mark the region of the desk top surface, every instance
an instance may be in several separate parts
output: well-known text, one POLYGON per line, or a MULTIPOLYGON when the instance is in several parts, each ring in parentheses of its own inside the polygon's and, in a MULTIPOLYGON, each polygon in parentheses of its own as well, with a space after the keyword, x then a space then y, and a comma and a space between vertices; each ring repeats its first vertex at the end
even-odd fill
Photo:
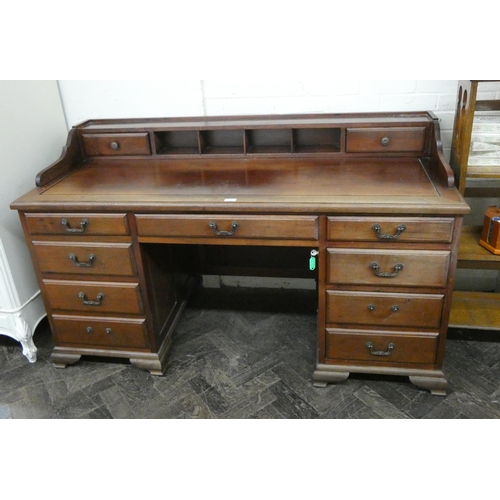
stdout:
POLYGON ((100 210, 105 211, 128 210, 139 212, 191 212, 316 213, 360 212, 458 214, 468 212, 468 207, 455 189, 444 187, 432 170, 416 157, 389 158, 293 159, 199 159, 195 161, 170 159, 145 161, 135 160, 93 159, 58 181, 32 191, 12 204, 12 208, 23 210, 100 210))

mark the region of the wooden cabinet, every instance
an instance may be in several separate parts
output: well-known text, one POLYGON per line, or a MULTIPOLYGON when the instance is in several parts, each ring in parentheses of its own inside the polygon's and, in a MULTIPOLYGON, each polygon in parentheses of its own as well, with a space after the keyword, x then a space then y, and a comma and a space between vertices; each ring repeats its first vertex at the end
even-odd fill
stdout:
POLYGON ((148 352, 150 346, 147 335, 145 311, 140 286, 138 282, 138 265, 132 246, 128 221, 126 214, 74 213, 27 213, 24 219, 39 277, 41 289, 49 316, 56 347, 52 356, 55 366, 64 366, 79 359, 82 353, 90 353, 89 349, 102 355, 119 355, 133 357, 128 351, 148 352))
POLYGON ((129 120, 91 120, 71 130, 62 158, 37 176, 37 188, 11 204, 19 212, 38 277, 55 342, 52 358, 58 368, 77 362, 83 355, 120 357, 158 376, 166 371, 175 325, 200 275, 218 273, 255 276, 315 278, 317 284, 318 304, 317 361, 311 361, 312 382, 319 386, 343 380, 351 373, 374 373, 407 376, 415 384, 437 394, 445 393, 446 381, 442 367, 462 217, 470 210, 454 185, 454 176, 440 149, 439 122, 430 112, 345 115, 309 115, 129 120))
MULTIPOLYGON (((384 369, 391 371, 404 368, 412 379, 412 369, 418 371, 434 365, 439 357, 442 327, 447 323, 446 292, 450 278, 450 264, 452 257, 454 219, 450 218, 358 217, 330 217, 327 222, 326 275, 325 285, 326 289, 325 354, 318 379, 330 376, 332 381, 347 378, 353 364, 369 373, 379 372, 384 369)), ((434 379, 427 378, 434 394, 443 394, 446 387, 445 377, 433 370, 434 379)))
MULTIPOLYGON (((495 255, 479 245, 482 231, 482 219, 485 209, 484 204, 478 203, 479 198, 487 198, 488 203, 500 204, 500 166, 496 166, 487 158, 483 165, 480 160, 471 161, 470 153, 473 136, 474 119, 478 113, 495 111, 500 115, 500 99, 478 99, 478 91, 481 92, 482 86, 494 83, 498 93, 500 89, 500 81, 467 80, 458 82, 457 105, 453 135, 450 163, 454 171, 459 191, 482 210, 475 218, 475 224, 464 226, 461 237, 458 260, 458 267, 466 269, 500 270, 500 256, 495 255)), ((483 292, 462 290, 454 290, 450 321, 450 326, 458 328, 500 330, 500 291, 483 292)))

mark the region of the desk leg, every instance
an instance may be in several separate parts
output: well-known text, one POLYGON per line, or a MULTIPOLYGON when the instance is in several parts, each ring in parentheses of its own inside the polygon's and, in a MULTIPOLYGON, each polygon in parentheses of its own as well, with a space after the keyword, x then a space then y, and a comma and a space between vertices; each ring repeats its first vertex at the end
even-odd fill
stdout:
POLYGON ((328 383, 337 383, 345 381, 349 377, 350 373, 349 371, 336 371, 330 368, 329 370, 322 369, 318 367, 314 373, 313 372, 314 387, 326 387, 328 383))
POLYGON ((447 381, 441 371, 435 371, 437 372, 432 372, 427 376, 409 376, 410 382, 418 387, 429 390, 433 395, 446 396, 447 381))
POLYGON ((68 365, 72 365, 76 363, 81 359, 81 355, 69 353, 64 351, 59 350, 58 347, 55 347, 51 356, 51 360, 55 367, 60 368, 64 368, 68 365))
POLYGON ((408 377, 411 383, 418 387, 430 391, 432 395, 446 396, 447 381, 442 370, 424 370, 407 368, 363 366, 351 365, 334 365, 318 364, 316 370, 313 374, 314 386, 319 387, 324 387, 329 383, 335 383, 344 381, 348 378, 350 373, 354 373, 380 375, 401 376, 408 377))
POLYGON ((170 334, 163 343, 157 355, 153 354, 149 355, 133 357, 129 358, 130 363, 138 368, 148 371, 153 375, 162 376, 165 371, 166 359, 172 343, 172 334, 170 334))

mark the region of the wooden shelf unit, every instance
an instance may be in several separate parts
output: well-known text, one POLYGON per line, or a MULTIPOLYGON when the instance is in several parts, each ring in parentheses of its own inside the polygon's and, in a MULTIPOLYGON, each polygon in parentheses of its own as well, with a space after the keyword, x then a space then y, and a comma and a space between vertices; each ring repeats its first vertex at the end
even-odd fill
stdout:
POLYGON ((461 235, 458 259, 458 267, 473 269, 481 269, 500 270, 500 260, 498 256, 490 252, 478 244, 481 234, 482 226, 464 226, 461 235))
POLYGON ((476 188, 484 188, 485 184, 481 179, 493 180, 494 184, 500 187, 500 168, 479 167, 469 168, 469 155, 474 117, 477 111, 500 111, 500 100, 477 100, 478 86, 482 82, 500 82, 500 81, 472 80, 458 81, 458 95, 453 134, 450 164, 454 171, 458 189, 463 196, 484 196, 484 193, 475 194, 476 188))
MULTIPOLYGON (((454 172, 458 190, 466 197, 483 198, 500 198, 500 167, 482 166, 469 167, 469 153, 471 145, 474 117, 477 111, 500 111, 500 99, 494 100, 482 100, 477 98, 479 85, 486 82, 500 82, 489 80, 468 80, 459 82, 457 105, 454 127, 450 160, 450 164, 454 172)), ((500 293, 454 290, 453 295, 449 326, 456 328, 500 330, 500 293)), ((500 270, 500 256, 491 253, 479 245, 482 226, 471 226, 465 225, 462 230, 457 267, 468 269, 500 270)))

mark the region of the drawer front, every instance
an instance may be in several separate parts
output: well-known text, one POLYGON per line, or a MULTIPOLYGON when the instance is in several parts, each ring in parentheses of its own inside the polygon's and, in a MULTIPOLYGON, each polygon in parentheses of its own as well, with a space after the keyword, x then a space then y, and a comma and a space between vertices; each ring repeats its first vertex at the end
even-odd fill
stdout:
POLYGON ((327 329, 326 342, 326 357, 331 360, 356 361, 394 363, 407 363, 430 364, 435 363, 438 339, 438 333, 426 334, 389 333, 374 331, 362 331, 334 329, 327 329))
POLYGON ((329 217, 327 224, 327 236, 329 240, 342 241, 373 241, 390 243, 397 242, 437 242, 450 243, 452 239, 454 223, 454 219, 450 218, 403 218, 381 217, 329 217))
POLYGON ((436 294, 393 294, 360 292, 338 291, 327 290, 327 323, 340 323, 358 325, 388 326, 439 329, 444 296, 436 294))
POLYGON ((101 134, 82 134, 82 138, 85 151, 88 156, 132 155, 147 155, 151 154, 148 133, 142 133, 101 134))
POLYGON ((130 234, 128 222, 125 214, 79 214, 71 213, 69 214, 26 214, 26 220, 29 231, 32 235, 43 234, 68 235, 76 236, 79 235, 118 235, 122 236, 130 234))
POLYGON ((212 216, 148 215, 136 215, 137 227, 139 236, 188 237, 232 239, 297 239, 318 240, 318 217, 312 216, 245 216, 241 215, 227 216, 216 215, 212 216))
POLYGON ((328 254, 327 265, 327 282, 334 284, 361 285, 392 286, 433 287, 444 287, 447 280, 450 252, 446 251, 387 250, 351 249, 327 249, 328 254))
POLYGON ((54 333, 58 345, 75 346, 103 347, 136 348, 143 348, 147 347, 145 319, 139 319, 86 317, 57 315, 53 315, 54 333))
POLYGON ((382 127, 378 128, 361 128, 347 129, 347 135, 346 152, 352 152, 419 152, 424 150, 425 144, 425 127, 382 127))
POLYGON ((98 282, 53 280, 43 280, 46 295, 50 309, 94 313, 109 313, 142 314, 143 310, 138 283, 120 283, 98 282))
POLYGON ((131 276, 137 274, 132 256, 132 245, 128 243, 115 243, 111 244, 103 243, 81 243, 33 241, 33 247, 41 273, 68 273, 84 275, 104 275, 131 276))

